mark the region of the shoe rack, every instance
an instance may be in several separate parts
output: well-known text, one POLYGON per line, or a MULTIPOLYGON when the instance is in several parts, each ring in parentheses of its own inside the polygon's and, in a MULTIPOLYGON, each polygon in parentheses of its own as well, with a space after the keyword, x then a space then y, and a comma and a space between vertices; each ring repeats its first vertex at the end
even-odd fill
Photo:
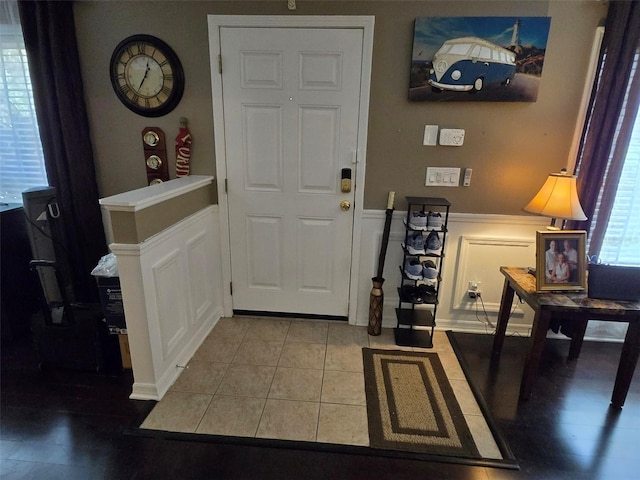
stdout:
POLYGON ((400 267, 401 280, 398 289, 399 303, 396 309, 397 323, 395 330, 395 341, 398 346, 411 346, 427 348, 433 348, 433 336, 436 320, 446 237, 450 204, 445 198, 419 197, 406 197, 408 205, 407 216, 405 220, 405 239, 401 246, 403 251, 403 261, 400 267))

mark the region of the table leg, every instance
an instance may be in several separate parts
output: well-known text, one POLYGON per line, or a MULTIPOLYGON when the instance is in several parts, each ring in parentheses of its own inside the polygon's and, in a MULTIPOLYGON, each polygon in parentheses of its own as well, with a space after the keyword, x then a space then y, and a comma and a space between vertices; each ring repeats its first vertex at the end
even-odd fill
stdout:
POLYGON ((569 352, 568 356, 568 360, 573 360, 578 358, 580 353, 584 338, 588 322, 588 318, 576 318, 574 321, 578 322, 578 325, 571 340, 569 352))
POLYGON ((508 279, 505 279, 498 317, 495 336, 494 335, 493 350, 493 355, 496 356, 500 354, 503 344, 507 326, 509 320, 510 312, 514 296, 514 291, 508 279))
POLYGON ((621 408, 624 404, 640 353, 640 318, 635 318, 630 321, 622 350, 618 369, 611 401, 612 405, 617 408, 621 408))
POLYGON ((549 326, 551 315, 551 311, 544 309, 540 309, 536 311, 533 322, 529 348, 525 362, 520 388, 520 399, 524 400, 529 398, 531 393, 532 388, 539 366, 539 364, 549 326))

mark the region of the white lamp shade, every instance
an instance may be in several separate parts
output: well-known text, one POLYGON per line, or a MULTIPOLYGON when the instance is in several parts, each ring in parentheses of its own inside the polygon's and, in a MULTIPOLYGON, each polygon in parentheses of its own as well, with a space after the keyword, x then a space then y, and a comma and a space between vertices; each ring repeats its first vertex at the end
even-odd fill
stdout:
POLYGON ((587 218, 582 208, 578 197, 576 183, 576 176, 569 175, 561 173, 551 173, 543 186, 535 196, 524 208, 525 211, 536 214, 549 217, 570 220, 586 220, 587 218))

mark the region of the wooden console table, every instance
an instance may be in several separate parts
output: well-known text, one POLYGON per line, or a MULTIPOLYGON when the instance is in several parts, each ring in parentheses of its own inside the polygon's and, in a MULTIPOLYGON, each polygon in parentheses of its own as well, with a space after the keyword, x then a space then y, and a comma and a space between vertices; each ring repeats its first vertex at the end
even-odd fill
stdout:
POLYGON ((499 271, 505 276, 505 280, 493 346, 493 356, 500 355, 515 293, 535 311, 531 336, 520 386, 520 400, 529 399, 538 369, 544 343, 552 316, 566 319, 574 319, 577 323, 577 329, 571 341, 568 358, 573 360, 579 356, 588 320, 596 320, 625 322, 629 324, 622 350, 612 396, 611 403, 615 408, 621 408, 624 404, 640 353, 640 302, 630 302, 589 299, 586 292, 552 292, 536 293, 536 278, 525 268, 502 266, 499 271))

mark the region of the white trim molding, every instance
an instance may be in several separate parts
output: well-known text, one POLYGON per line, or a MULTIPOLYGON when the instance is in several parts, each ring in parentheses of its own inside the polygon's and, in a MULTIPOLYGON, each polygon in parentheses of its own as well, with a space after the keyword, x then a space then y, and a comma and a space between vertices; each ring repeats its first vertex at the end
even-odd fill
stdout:
POLYGON ((148 186, 135 190, 100 199, 99 202, 106 210, 111 211, 136 212, 154 205, 185 194, 205 186, 213 182, 214 178, 211 176, 205 176, 191 175, 184 177, 178 178, 161 183, 148 186))

